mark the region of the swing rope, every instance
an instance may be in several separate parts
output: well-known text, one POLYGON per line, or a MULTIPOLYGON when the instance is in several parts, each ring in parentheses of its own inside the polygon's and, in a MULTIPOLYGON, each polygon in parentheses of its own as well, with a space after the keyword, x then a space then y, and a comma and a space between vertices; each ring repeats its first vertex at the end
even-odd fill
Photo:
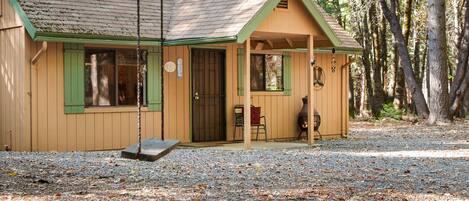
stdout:
POLYGON ((142 82, 141 84, 141 79, 142 71, 140 63, 140 0, 137 0, 137 50, 136 48, 137 54, 137 129, 138 139, 137 156, 141 154, 141 146, 142 148, 141 141, 141 97, 140 97, 142 82))

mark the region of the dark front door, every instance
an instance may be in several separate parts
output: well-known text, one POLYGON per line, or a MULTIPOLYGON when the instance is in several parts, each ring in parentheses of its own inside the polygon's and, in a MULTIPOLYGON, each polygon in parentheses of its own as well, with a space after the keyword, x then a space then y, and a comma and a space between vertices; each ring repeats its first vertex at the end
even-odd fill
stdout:
POLYGON ((225 50, 209 49, 192 49, 191 59, 192 63, 192 142, 217 141, 226 141, 225 101, 225 85, 224 81, 225 69, 225 50))

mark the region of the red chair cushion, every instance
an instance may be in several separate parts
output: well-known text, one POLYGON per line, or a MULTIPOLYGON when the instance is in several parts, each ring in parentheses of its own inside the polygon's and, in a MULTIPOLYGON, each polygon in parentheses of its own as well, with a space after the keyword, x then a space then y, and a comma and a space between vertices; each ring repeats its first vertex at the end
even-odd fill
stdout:
POLYGON ((253 106, 251 108, 251 124, 260 124, 261 122, 260 123, 261 111, 261 107, 257 107, 253 106))

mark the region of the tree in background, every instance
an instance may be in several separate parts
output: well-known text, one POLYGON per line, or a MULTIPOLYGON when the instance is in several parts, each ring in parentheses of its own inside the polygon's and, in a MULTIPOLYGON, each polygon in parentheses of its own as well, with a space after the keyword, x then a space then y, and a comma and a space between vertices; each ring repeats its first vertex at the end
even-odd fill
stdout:
MULTIPOLYGON (((447 5, 444 9, 446 16, 445 22, 446 28, 443 35, 449 40, 441 42, 439 47, 447 49, 442 51, 448 58, 437 60, 446 63, 446 73, 442 72, 439 76, 431 78, 433 70, 429 66, 434 52, 431 52, 428 30, 429 0, 381 0, 377 1, 361 0, 316 0, 326 11, 335 16, 338 22, 363 46, 364 50, 350 67, 350 105, 357 117, 367 117, 371 115, 378 118, 387 116, 386 110, 391 109, 400 116, 391 117, 402 118, 401 114, 412 115, 417 115, 423 118, 428 118, 430 114, 430 108, 434 112, 439 109, 434 107, 447 107, 431 105, 430 100, 439 98, 431 95, 435 93, 447 94, 442 87, 436 90, 430 80, 437 79, 442 86, 451 83, 448 103, 451 105, 448 119, 454 115, 464 115, 463 111, 469 111, 469 81, 469 67, 468 63, 469 45, 469 25, 468 2, 464 0, 446 0, 447 5)), ((437 64, 444 71, 445 67, 437 64)))
POLYGON ((427 43, 429 51, 428 54, 428 67, 430 72, 429 76, 430 84, 430 95, 429 102, 430 113, 428 121, 431 124, 442 122, 447 122, 450 120, 449 109, 448 78, 448 66, 447 64, 448 60, 446 44, 447 46, 446 33, 446 23, 445 11, 446 5, 445 0, 428 0, 428 39, 427 43))

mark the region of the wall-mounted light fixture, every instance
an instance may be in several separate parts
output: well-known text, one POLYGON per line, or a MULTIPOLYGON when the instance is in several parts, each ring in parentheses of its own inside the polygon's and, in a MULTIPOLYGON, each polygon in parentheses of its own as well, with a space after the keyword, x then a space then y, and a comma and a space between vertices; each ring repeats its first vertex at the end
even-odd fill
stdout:
POLYGON ((332 50, 332 62, 331 60, 332 64, 332 69, 331 67, 333 74, 336 70, 336 67, 337 63, 335 55, 336 50, 335 49, 334 47, 332 50))
POLYGON ((183 60, 182 58, 178 58, 176 64, 177 62, 177 75, 178 79, 182 79, 183 73, 183 60))

